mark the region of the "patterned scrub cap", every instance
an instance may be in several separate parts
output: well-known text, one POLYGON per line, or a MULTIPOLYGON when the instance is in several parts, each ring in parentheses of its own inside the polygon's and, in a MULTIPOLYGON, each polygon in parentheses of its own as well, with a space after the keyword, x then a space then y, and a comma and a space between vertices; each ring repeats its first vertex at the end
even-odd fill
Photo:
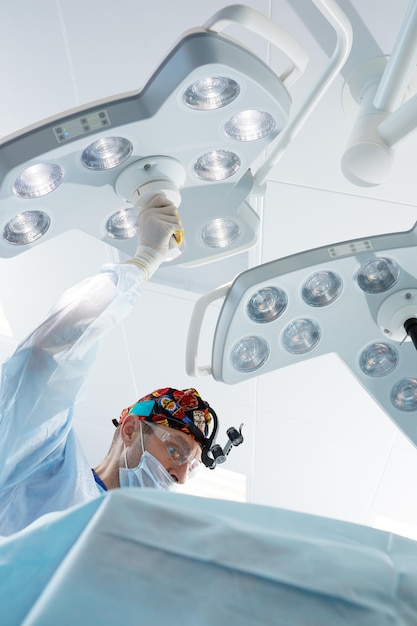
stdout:
POLYGON ((197 391, 193 388, 181 390, 167 387, 153 391, 122 411, 118 423, 121 424, 126 416, 135 408, 138 403, 144 403, 155 402, 150 410, 145 410, 146 415, 142 415, 138 414, 138 418, 149 422, 166 426, 182 431, 196 441, 195 435, 187 428, 187 421, 192 423, 202 434, 205 439, 208 435, 213 419, 208 403, 203 400, 197 391))

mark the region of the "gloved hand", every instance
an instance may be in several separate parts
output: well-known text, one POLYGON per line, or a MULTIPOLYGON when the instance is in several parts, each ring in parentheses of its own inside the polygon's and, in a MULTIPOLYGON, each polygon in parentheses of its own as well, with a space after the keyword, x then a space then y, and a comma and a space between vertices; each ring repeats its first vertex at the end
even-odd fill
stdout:
POLYGON ((169 256, 169 250, 175 243, 172 238, 176 231, 182 230, 181 221, 177 209, 171 201, 166 198, 164 194, 157 194, 142 208, 139 209, 138 218, 138 246, 147 246, 159 253, 165 258, 169 256))
POLYGON ((144 271, 146 280, 150 278, 163 261, 171 260, 180 253, 179 246, 182 242, 183 232, 181 221, 176 206, 162 194, 157 194, 143 207, 139 209, 138 218, 138 244, 135 256, 127 261, 136 265, 144 271))

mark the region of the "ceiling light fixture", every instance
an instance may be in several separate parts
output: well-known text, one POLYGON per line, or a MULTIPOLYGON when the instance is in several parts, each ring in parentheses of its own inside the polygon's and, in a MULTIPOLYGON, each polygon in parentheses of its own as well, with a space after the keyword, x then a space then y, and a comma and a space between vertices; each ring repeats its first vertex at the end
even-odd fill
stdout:
POLYGON ((197 81, 188 87, 184 93, 184 102, 192 108, 199 110, 210 110, 220 108, 229 104, 238 97, 240 90, 239 84, 234 80, 227 77, 212 76, 208 76, 197 81))
POLYGON ((318 248, 266 263, 243 272, 232 282, 202 297, 196 303, 190 325, 186 354, 186 367, 188 374, 195 376, 211 374, 216 380, 232 384, 308 359, 328 353, 337 353, 371 396, 409 438, 417 445, 417 273, 416 269, 417 225, 410 231, 354 240, 318 248), (211 364, 198 365, 198 350, 201 327, 208 305, 221 298, 225 298, 218 316, 213 343, 211 364))
POLYGON ((106 229, 109 235, 110 236, 116 239, 128 239, 137 235, 138 229, 137 211, 133 208, 123 208, 111 215, 106 224, 106 229))
POLYGON ((233 242, 237 240, 240 235, 240 229, 238 224, 233 220, 226 218, 216 218, 206 223, 201 235, 203 241, 207 246, 218 248, 230 246, 233 242))
POLYGON ((36 164, 26 167, 13 182, 13 191, 17 197, 27 199, 32 199, 44 196, 58 188, 62 183, 64 179, 64 171, 62 167, 55 163, 36 163, 36 164))
MULTIPOLYGON (((187 32, 162 62, 142 90, 86 105, 49 119, 6 138, 0 144, 0 228, 4 235, 0 240, 0 257, 10 257, 25 251, 29 242, 18 237, 14 241, 8 225, 21 216, 44 214, 49 227, 40 229, 31 241, 32 245, 73 228, 79 229, 114 246, 129 255, 135 253, 137 225, 132 209, 152 192, 162 191, 179 204, 187 241, 182 255, 172 262, 192 266, 241 252, 256 244, 260 219, 247 200, 254 193, 262 193, 262 181, 257 175, 256 167, 269 148, 272 157, 277 158, 275 144, 282 134, 286 138, 278 149, 280 153, 343 65, 351 46, 350 24, 334 0, 311 0, 335 29, 337 36, 336 50, 323 77, 292 121, 290 87, 304 72, 308 58, 302 47, 283 29, 264 15, 246 6, 236 5, 224 8, 210 18, 203 27, 187 32), (278 76, 254 54, 222 32, 230 24, 238 24, 278 47, 288 60, 288 67, 278 76)), ((269 159, 264 165, 263 173, 274 164, 269 159)))
POLYGON ((3 233, 4 239, 13 245, 25 246, 35 241, 43 236, 47 231, 50 225, 50 219, 48 215, 41 211, 27 211, 18 214, 6 223, 3 233))
POLYGON ((127 160, 133 151, 133 146, 131 142, 121 137, 104 137, 97 140, 87 147, 83 152, 81 158, 83 165, 92 170, 102 171, 116 167, 127 160))
POLYGON ((415 71, 417 60, 417 3, 412 0, 405 16, 390 57, 377 58, 356 69, 349 78, 343 90, 344 108, 349 115, 356 118, 341 163, 342 172, 349 181, 359 186, 366 187, 378 185, 386 181, 390 174, 393 160, 392 148, 402 139, 415 130, 417 126, 417 110, 416 75, 415 71))

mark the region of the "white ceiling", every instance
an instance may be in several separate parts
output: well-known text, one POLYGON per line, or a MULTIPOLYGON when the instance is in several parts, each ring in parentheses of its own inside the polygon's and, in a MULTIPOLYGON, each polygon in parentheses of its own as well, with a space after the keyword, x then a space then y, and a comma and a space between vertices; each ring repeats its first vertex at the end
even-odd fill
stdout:
MULTIPOLYGON (((165 268, 145 287, 142 301, 124 326, 113 331, 102 347, 96 367, 77 412, 77 428, 93 464, 105 453, 112 427, 110 421, 126 405, 157 386, 196 386, 214 405, 223 423, 219 443, 225 443, 225 428, 245 422, 246 444, 232 453, 226 468, 246 475, 248 500, 372 525, 382 518, 417 526, 416 484, 417 454, 333 354, 231 387, 207 379, 195 380, 184 374, 184 347, 188 324, 198 292, 211 290, 251 264, 341 240, 412 228, 417 216, 415 170, 416 135, 407 138, 397 147, 391 177, 377 188, 358 188, 344 179, 339 164, 353 121, 341 106, 345 77, 366 60, 390 53, 409 2, 405 0, 339 0, 354 26, 354 45, 344 69, 271 172, 264 197, 262 239, 253 252, 195 269, 165 268)), ((203 3, 192 0, 153 0, 152 4, 133 0, 51 0, 2 2, 0 28, 1 67, 0 136, 4 136, 54 114, 94 100, 141 88, 178 37, 189 28, 202 25, 215 11, 229 3, 219 0, 203 3)), ((0 300, 13 336, 2 338, 0 356, 6 357, 20 338, 39 322, 64 288, 97 271, 106 260, 118 260, 116 252, 76 230, 14 258, 0 261, 0 300)), ((245 3, 270 16, 302 43, 310 57, 308 69, 291 91, 296 111, 324 69, 335 42, 334 33, 310 0, 253 0, 245 3)), ((236 27, 229 31, 278 71, 283 58, 260 39, 236 27)), ((202 351, 209 355, 210 337, 207 333, 202 351)))

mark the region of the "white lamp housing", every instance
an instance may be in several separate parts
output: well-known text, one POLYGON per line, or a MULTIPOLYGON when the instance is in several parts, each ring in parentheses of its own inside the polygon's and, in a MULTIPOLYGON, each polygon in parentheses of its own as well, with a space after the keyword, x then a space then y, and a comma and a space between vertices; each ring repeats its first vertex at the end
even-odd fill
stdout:
POLYGON ((181 201, 181 216, 187 244, 175 263, 191 266, 225 257, 247 249, 256 243, 260 219, 248 202, 249 195, 262 188, 265 176, 339 71, 349 53, 351 42, 350 24, 334 0, 312 0, 337 32, 336 49, 323 76, 290 123, 291 96, 288 89, 304 72, 308 59, 304 50, 284 29, 261 13, 242 5, 226 7, 214 15, 204 26, 187 32, 165 58, 142 90, 92 103, 51 118, 4 139, 0 146, 0 257, 12 257, 47 239, 76 228, 104 241, 129 255, 133 254, 136 246, 132 210, 137 195, 162 190, 181 201), (221 32, 232 23, 237 23, 261 36, 284 52, 289 64, 279 76, 251 52, 221 32), (49 226, 38 236, 16 242, 5 236, 16 216, 44 214, 49 226), (213 225, 220 225, 234 235, 213 242, 213 225), (167 164, 175 164, 181 175, 165 170, 167 164), (283 142, 276 143, 282 134, 283 142))
MULTIPOLYGON (((246 202, 253 185, 251 170, 255 162, 286 125, 289 118, 291 99, 285 84, 294 73, 302 74, 307 58, 301 47, 288 34, 283 39, 283 48, 290 56, 290 70, 282 77, 277 76, 265 63, 235 41, 207 28, 199 28, 186 33, 164 60, 141 92, 129 93, 72 110, 8 137, 0 143, 0 229, 2 233, 16 215, 39 211, 49 216, 50 224, 43 237, 18 246, 3 236, 0 240, 0 257, 11 257, 40 242, 73 228, 78 228, 130 254, 134 253, 136 243, 133 231, 128 228, 128 237, 110 234, 107 227, 113 216, 132 207, 138 193, 142 196, 162 191, 177 203, 181 200, 181 217, 187 237, 187 244, 179 260, 184 265, 201 263, 246 249, 255 243, 259 228, 259 218, 246 202), (249 141, 242 141, 227 134, 224 129, 229 120, 247 110, 265 112, 270 124, 260 136, 249 141), (237 224, 240 236, 227 247, 212 247, 204 243, 201 234, 208 221, 219 218, 231 219, 237 224), (210 153, 231 154, 237 166, 230 170, 220 170, 218 159, 213 162, 217 169, 217 175, 201 177, 195 164, 210 153), (193 96, 191 100, 187 97, 191 89, 193 96)), ((266 17, 244 6, 240 11, 230 11, 229 20, 243 18, 248 24, 268 23, 265 37, 272 37, 278 46, 284 31, 266 17)), ((214 30, 219 21, 215 15, 210 24, 214 30)))
POLYGON ((255 267, 240 274, 234 281, 200 298, 195 305, 188 338, 186 364, 188 373, 195 376, 211 374, 216 380, 229 384, 234 384, 298 362, 328 353, 337 353, 372 397, 410 439, 417 445, 417 351, 404 328, 407 321, 417 319, 417 225, 410 231, 343 242, 300 253, 255 267), (199 338, 207 307, 221 297, 225 297, 217 322, 213 344, 211 364, 198 365, 199 338))

